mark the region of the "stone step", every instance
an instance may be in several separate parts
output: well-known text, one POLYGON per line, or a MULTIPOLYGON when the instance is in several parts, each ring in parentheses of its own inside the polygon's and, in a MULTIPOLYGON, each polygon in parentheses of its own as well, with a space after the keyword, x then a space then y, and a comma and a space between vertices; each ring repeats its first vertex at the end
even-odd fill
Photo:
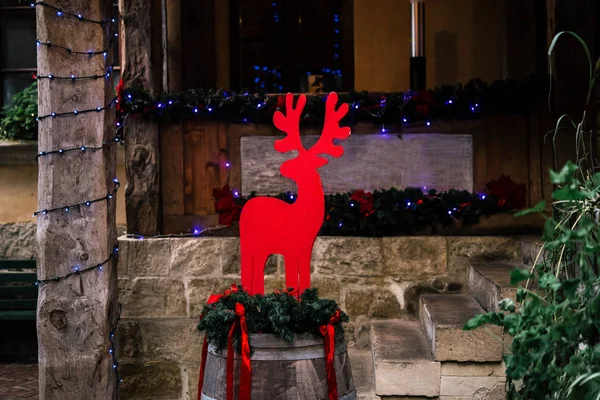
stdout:
POLYGON ((494 262, 483 262, 479 263, 471 263, 468 272, 468 287, 470 295, 474 297, 486 311, 499 312, 499 307, 498 303, 504 298, 510 298, 514 301, 515 299, 517 287, 510 284, 510 275, 511 271, 522 266, 510 263, 494 262))
POLYGON ((543 245, 543 241, 538 237, 534 236, 526 237, 521 239, 521 245, 522 261, 524 265, 531 267, 537 259, 537 264, 544 262, 546 254, 546 251, 540 251, 543 245))
POLYGON ((412 396, 435 397, 440 395, 441 369, 441 364, 433 359, 431 352, 423 332, 420 328, 418 321, 408 321, 388 320, 386 321, 376 321, 371 324, 371 334, 374 365, 375 387, 375 394, 379 396, 412 396))
POLYGON ((370 350, 359 350, 355 348, 348 348, 348 355, 351 363, 353 379, 356 392, 356 396, 357 400, 374 400, 379 398, 375 393, 373 354, 370 350))
POLYGON ((470 331, 462 330, 465 323, 476 315, 485 312, 474 298, 467 295, 453 294, 428 294, 420 296, 420 321, 433 354, 435 361, 484 362, 494 362, 501 361, 503 351, 502 332, 501 327, 489 326, 470 331))

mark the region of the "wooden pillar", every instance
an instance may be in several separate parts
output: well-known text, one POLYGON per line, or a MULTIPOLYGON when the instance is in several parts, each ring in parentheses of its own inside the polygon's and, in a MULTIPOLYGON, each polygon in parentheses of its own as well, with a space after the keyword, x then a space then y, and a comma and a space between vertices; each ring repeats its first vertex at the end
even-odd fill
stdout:
MULTIPOLYGON (((81 270, 92 267, 89 271, 74 274, 63 279, 39 284, 37 323, 39 350, 39 378, 40 398, 45 400, 82 399, 116 399, 116 379, 109 338, 118 316, 116 261, 111 255, 116 244, 115 197, 106 198, 115 189, 116 145, 110 144, 98 151, 76 151, 39 157, 38 201, 40 210, 59 209, 38 215, 38 280, 67 276, 77 268, 81 270), (93 199, 103 199, 88 205, 65 207, 93 199), (93 268, 107 259, 102 268, 93 268)), ((39 84, 39 115, 69 113, 41 119, 39 123, 39 150, 45 151, 101 145, 115 137, 114 109, 74 114, 74 110, 89 110, 109 104, 114 96, 112 79, 88 79, 82 80, 40 79, 39 84)), ((37 36, 42 43, 52 42, 53 46, 40 45, 38 52, 38 71, 40 75, 81 76, 101 74, 112 62, 112 51, 94 56, 72 54, 59 46, 82 52, 107 50, 113 41, 116 27, 109 23, 103 26, 66 15, 67 10, 95 20, 111 19, 112 2, 104 0, 72 0, 65 3, 63 16, 57 16, 56 9, 37 5, 37 36)))
MULTIPOLYGON (((160 231, 160 162, 159 127, 158 123, 135 119, 128 119, 125 124, 125 162, 127 179, 126 202, 127 232, 146 236, 155 235, 160 231)), ((121 32, 122 78, 125 87, 143 87, 153 95, 160 91, 162 60, 156 53, 162 53, 160 31, 156 29, 157 15, 161 15, 160 2, 143 0, 120 0, 119 6, 122 17, 121 32)))

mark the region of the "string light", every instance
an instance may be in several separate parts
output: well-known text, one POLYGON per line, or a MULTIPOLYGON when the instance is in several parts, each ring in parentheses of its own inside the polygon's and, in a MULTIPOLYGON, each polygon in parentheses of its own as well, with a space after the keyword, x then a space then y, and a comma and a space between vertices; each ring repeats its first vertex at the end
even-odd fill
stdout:
POLYGON ((119 384, 123 382, 119 375, 118 368, 118 362, 117 362, 114 339, 117 328, 120 321, 121 315, 121 309, 123 305, 119 304, 119 308, 116 320, 114 325, 109 333, 109 354, 111 355, 113 366, 113 370, 115 371, 117 386, 117 391, 119 384))
POLYGON ((103 21, 95 20, 83 17, 82 14, 64 10, 54 5, 47 3, 43 1, 38 1, 30 4, 31 7, 42 6, 51 9, 55 10, 59 17, 64 15, 74 17, 81 21, 103 25, 109 23, 114 23, 116 19, 112 18, 103 21))
POLYGON ((72 74, 69 76, 56 76, 51 74, 45 75, 36 75, 38 80, 46 79, 53 80, 68 80, 72 81, 83 80, 94 80, 102 78, 108 78, 113 72, 115 66, 110 66, 106 73, 101 75, 76 76, 72 74))
POLYGON ((104 110, 110 108, 117 99, 113 99, 110 103, 105 106, 99 106, 95 108, 91 109, 80 110, 76 110, 69 112, 58 113, 56 112, 51 112, 50 114, 38 116, 35 121, 39 121, 51 117, 53 118, 62 116, 71 115, 77 115, 89 113, 94 112, 99 112, 104 110))
POLYGON ((52 282, 57 282, 68 278, 74 275, 78 275, 84 273, 96 270, 102 270, 102 267, 107 264, 115 257, 118 252, 118 246, 114 245, 113 250, 106 259, 99 264, 92 265, 88 267, 82 268, 77 266, 73 267, 71 271, 65 275, 59 276, 53 277, 55 278, 37 279, 33 285, 39 286, 40 284, 44 284, 52 282))
POLYGON ((113 191, 107 195, 103 197, 97 198, 92 200, 88 200, 78 203, 72 205, 64 206, 53 208, 40 210, 33 212, 33 218, 41 214, 45 215, 50 212, 60 211, 69 212, 71 208, 80 207, 85 205, 89 207, 91 204, 103 201, 112 199, 117 192, 121 185, 117 178, 114 178, 113 182, 116 184, 113 191))
POLYGON ((49 40, 45 41, 40 40, 36 40, 38 47, 43 45, 49 48, 53 47, 61 49, 67 52, 72 55, 85 55, 92 56, 102 54, 106 56, 106 53, 111 49, 114 40, 114 36, 111 36, 107 48, 101 50, 75 51, 71 48, 62 45, 54 44, 49 40))

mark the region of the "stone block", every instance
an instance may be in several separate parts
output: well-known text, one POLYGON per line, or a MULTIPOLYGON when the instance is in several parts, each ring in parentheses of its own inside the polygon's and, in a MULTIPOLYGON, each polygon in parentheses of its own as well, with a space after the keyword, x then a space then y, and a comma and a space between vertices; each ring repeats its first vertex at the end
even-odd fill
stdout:
POLYGON ((220 294, 231 287, 231 284, 235 283, 222 278, 211 278, 207 279, 191 279, 188 281, 187 288, 190 317, 194 318, 198 318, 210 295, 216 294, 220 294))
POLYGON ((184 365, 183 370, 184 376, 187 376, 187 387, 184 387, 184 394, 183 398, 193 400, 197 399, 198 393, 199 374, 200 366, 200 359, 198 361, 184 365))
POLYGON ((136 320, 123 320, 119 323, 117 336, 119 345, 118 346, 119 356, 127 358, 136 358, 142 356, 142 338, 140 328, 140 322, 136 320))
POLYGON ((363 289, 348 289, 346 292, 345 302, 346 312, 353 318, 364 315, 374 318, 392 318, 400 316, 403 313, 402 308, 395 295, 386 288, 367 288, 363 289))
POLYGON ((286 281, 285 283, 285 278, 281 277, 278 278, 273 276, 274 277, 265 277, 264 288, 265 286, 265 293, 271 293, 275 291, 285 289, 286 281))
POLYGON ((197 330, 198 318, 172 318, 161 320, 144 320, 139 322, 139 327, 143 341, 143 348, 145 359, 158 360, 169 360, 179 362, 193 362, 201 359, 201 353, 203 334, 197 330))
POLYGON ((221 240, 213 238, 179 238, 171 240, 171 274, 177 276, 217 276, 221 275, 221 240))
POLYGON ((512 270, 519 267, 518 265, 498 262, 490 262, 472 263, 468 270, 468 282, 469 292, 482 306, 486 311, 499 312, 499 302, 504 298, 516 299, 516 293, 517 287, 510 285, 510 274, 512 270))
POLYGON ((522 263, 530 268, 535 263, 537 259, 537 264, 544 263, 547 256, 547 250, 542 250, 543 242, 538 238, 523 238, 521 241, 521 245, 522 263))
POLYGON ((33 222, 23 222, 21 223, 16 223, 0 224, 0 259, 10 259, 21 260, 34 259, 37 253, 36 236, 37 224, 33 222))
POLYGON ((509 237, 491 236, 461 236, 448 238, 448 257, 449 275, 465 283, 466 279, 467 269, 470 263, 476 261, 517 261, 520 256, 520 244, 519 240, 509 237))
POLYGON ((503 362, 485 363, 469 363, 447 362, 443 362, 441 366, 441 372, 442 376, 462 376, 473 377, 480 376, 489 377, 493 376, 498 377, 505 377, 505 366, 503 362))
POLYGON ((348 237, 317 237, 313 249, 311 264, 315 267, 320 274, 360 276, 382 276, 383 272, 382 255, 382 240, 378 238, 348 237))
POLYGON ((471 399, 482 400, 504 400, 505 396, 504 381, 500 378, 492 376, 488 377, 484 376, 442 376, 441 380, 440 395, 445 396, 467 396, 471 399))
POLYGON ((434 397, 440 395, 440 384, 441 368, 440 363, 433 360, 429 347, 418 323, 414 321, 380 321, 372 323, 371 333, 374 363, 375 385, 375 394, 379 396, 413 396, 434 397))
POLYGON ((501 327, 489 326, 470 331, 463 330, 464 324, 473 317, 484 312, 475 299, 465 295, 446 295, 431 294, 421 296, 420 320, 436 361, 487 362, 501 361, 503 348, 501 327))
POLYGON ((144 363, 120 362, 119 369, 120 376, 123 380, 120 389, 121 398, 134 400, 151 399, 171 399, 180 398, 182 394, 182 377, 180 368, 176 363, 168 361, 149 361, 144 363))
POLYGON ((169 270, 171 253, 171 239, 122 239, 121 242, 127 242, 126 246, 127 268, 129 277, 133 278, 137 277, 156 276, 165 276, 169 274, 169 270))
POLYGON ((387 237, 383 238, 383 247, 384 271, 387 276, 397 277, 401 280, 413 280, 421 278, 432 277, 445 274, 447 270, 447 256, 446 239, 443 237, 411 237, 387 237))
POLYGON ((340 284, 336 278, 330 277, 316 277, 311 280, 311 287, 318 289, 319 297, 321 298, 333 300, 340 304, 341 302, 341 288, 340 284))
POLYGON ((119 278, 124 277, 128 277, 128 257, 130 240, 128 240, 124 237, 118 238, 118 257, 117 270, 117 274, 119 278))
POLYGON ((153 318, 176 317, 187 317, 186 306, 185 289, 182 281, 177 279, 163 278, 137 278, 133 279, 119 279, 119 299, 122 304, 122 318, 153 318))
MULTIPOLYGON (((221 244, 222 266, 222 272, 224 275, 233 274, 240 276, 240 245, 239 238, 220 238, 221 244)), ((269 256, 265 265, 264 274, 267 275, 271 275, 275 274, 283 268, 283 256, 276 254, 274 254, 269 256)))
POLYGON ((375 396, 374 375, 373 356, 370 351, 360 351, 352 349, 348 349, 348 355, 352 369, 352 373, 357 396, 375 396))

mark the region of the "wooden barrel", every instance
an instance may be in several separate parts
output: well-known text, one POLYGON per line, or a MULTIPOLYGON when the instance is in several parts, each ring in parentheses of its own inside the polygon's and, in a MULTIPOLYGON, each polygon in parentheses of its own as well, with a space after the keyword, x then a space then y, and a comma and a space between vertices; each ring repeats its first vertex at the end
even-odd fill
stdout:
MULTIPOLYGON (((328 391, 323 338, 309 334, 297 334, 291 343, 272 334, 254 334, 249 337, 253 352, 251 359, 252 371, 252 400, 328 400, 328 391)), ((209 344, 201 400, 226 400, 226 371, 227 349, 218 350, 209 344)), ((356 395, 351 370, 343 333, 338 331, 335 342, 335 365, 339 400, 356 400, 356 395)), ((240 357, 236 351, 234 373, 234 398, 237 399, 237 389, 239 385, 240 357)))

